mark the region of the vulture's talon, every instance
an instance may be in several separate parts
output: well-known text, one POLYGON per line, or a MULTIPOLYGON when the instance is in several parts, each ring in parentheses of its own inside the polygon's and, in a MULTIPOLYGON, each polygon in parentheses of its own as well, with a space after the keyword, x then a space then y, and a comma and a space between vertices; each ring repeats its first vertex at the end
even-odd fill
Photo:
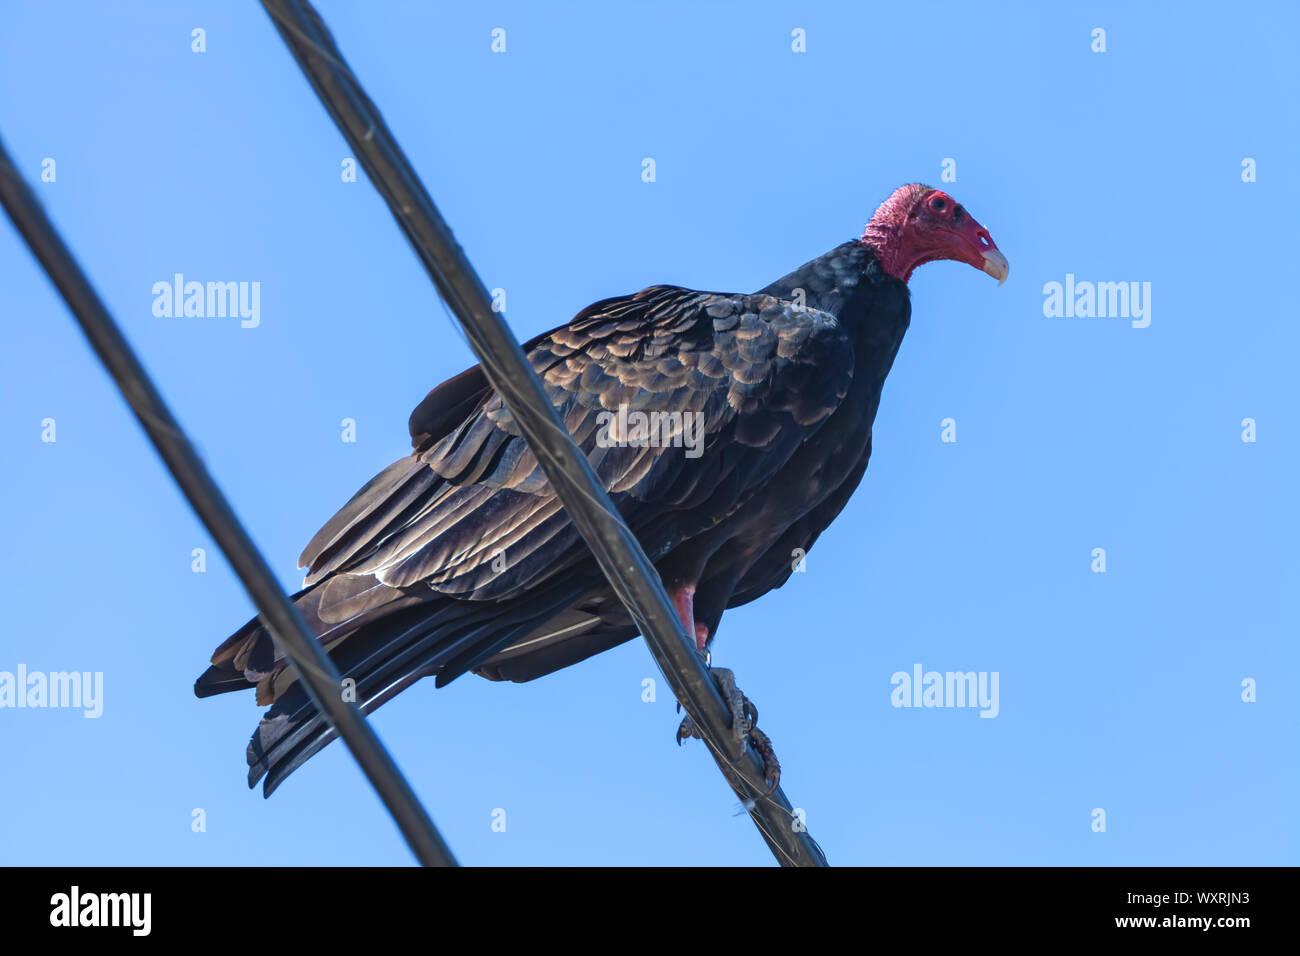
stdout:
POLYGON ((764 780, 769 785, 763 796, 770 796, 779 787, 781 768, 770 739, 764 732, 755 727, 750 730, 750 740, 756 752, 763 762, 764 770, 764 780))
POLYGON ((679 747, 683 740, 689 737, 693 737, 703 739, 703 736, 697 729, 689 714, 682 719, 676 734, 676 741, 679 747))
MULTIPOLYGON (((732 716, 731 728, 734 739, 742 747, 747 737, 764 764, 764 780, 769 785, 763 796, 771 795, 779 784, 781 769, 770 738, 757 727, 758 713, 756 706, 739 690, 733 671, 725 668, 711 668, 710 672, 724 699, 732 716)), ((688 714, 681 722, 676 734, 676 740, 679 746, 688 737, 703 739, 703 735, 698 729, 688 714)), ((682 706, 679 700, 677 705, 679 712, 682 706)))
POLYGON ((722 695, 732 717, 731 730, 736 743, 742 745, 753 726, 753 720, 749 717, 752 705, 738 687, 732 670, 724 668, 712 668, 710 672, 722 695))

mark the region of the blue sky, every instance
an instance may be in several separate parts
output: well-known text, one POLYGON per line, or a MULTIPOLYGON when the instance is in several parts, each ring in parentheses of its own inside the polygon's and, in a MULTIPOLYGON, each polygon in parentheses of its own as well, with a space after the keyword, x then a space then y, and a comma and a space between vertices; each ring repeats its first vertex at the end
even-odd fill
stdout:
MULTIPOLYGON (((853 235, 895 185, 920 180, 949 189, 989 230, 1012 264, 1005 286, 956 263, 926 265, 912 277, 913 321, 885 389, 865 482, 786 587, 725 617, 713 652, 757 704, 785 769, 784 787, 834 864, 1293 864, 1297 863, 1297 411, 1293 183, 1300 147, 1294 114, 1296 5, 1266 2, 1231 16, 1202 4, 422 4, 321 2, 319 9, 489 287, 506 289, 508 317, 521 339, 560 323, 591 301, 658 283, 751 292, 853 235), (998 672, 1000 712, 891 707, 891 674, 924 670, 998 672), (1077 281, 1151 283, 1149 327, 1121 318, 1046 317, 1044 284, 1077 281), (490 51, 492 29, 506 30, 506 52, 490 51)), ((404 239, 369 183, 340 181, 347 148, 256 3, 11 4, 0 11, 0 133, 289 591, 300 547, 356 488, 407 449, 406 416, 428 389, 473 362, 404 239), (152 286, 180 272, 189 279, 260 282, 260 322, 154 316, 152 286), (358 423, 355 443, 340 441, 342 419, 358 423), (206 30, 206 53, 191 52, 193 28, 206 30)), ((103 716, 67 709, 0 709, 0 741, 10 772, 0 800, 0 862, 67 864, 406 864, 411 856, 347 752, 332 744, 267 801, 245 788, 243 748, 260 712, 245 694, 197 701, 190 689, 213 647, 252 614, 251 603, 160 464, 58 298, 6 220, 0 227, 0 439, 7 547, 0 552, 6 614, 0 670, 103 672, 103 716), (208 549, 206 573, 191 571, 192 548, 208 549)), ((375 724, 461 860, 473 864, 769 864, 770 856, 697 740, 677 749, 671 693, 643 703, 642 680, 658 674, 639 640, 531 685, 423 682, 377 712, 375 724)))

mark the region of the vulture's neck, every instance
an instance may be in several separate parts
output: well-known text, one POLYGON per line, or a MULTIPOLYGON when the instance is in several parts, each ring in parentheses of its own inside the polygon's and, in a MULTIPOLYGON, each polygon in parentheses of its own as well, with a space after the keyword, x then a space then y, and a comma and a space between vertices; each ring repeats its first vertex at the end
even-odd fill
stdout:
POLYGON ((876 334, 895 335, 900 339, 907 326, 910 311, 907 284, 885 272, 875 249, 864 241, 854 240, 836 247, 766 287, 760 292, 787 299, 796 299, 802 289, 803 305, 833 314, 850 327, 874 326, 876 334))
POLYGON ((855 352, 853 393, 843 410, 849 419, 868 429, 873 421, 884 381, 890 370, 910 321, 910 298, 907 284, 886 272, 872 247, 858 240, 842 244, 760 291, 786 299, 795 299, 799 289, 803 289, 805 306, 834 314, 852 337, 855 352))

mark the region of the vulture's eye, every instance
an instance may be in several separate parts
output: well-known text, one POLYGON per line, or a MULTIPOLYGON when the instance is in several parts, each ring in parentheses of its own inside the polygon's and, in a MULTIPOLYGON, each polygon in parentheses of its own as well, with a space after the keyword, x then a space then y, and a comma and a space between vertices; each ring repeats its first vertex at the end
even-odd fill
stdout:
POLYGON ((947 207, 945 200, 941 197, 935 197, 931 202, 931 208, 936 212, 943 213, 947 207))

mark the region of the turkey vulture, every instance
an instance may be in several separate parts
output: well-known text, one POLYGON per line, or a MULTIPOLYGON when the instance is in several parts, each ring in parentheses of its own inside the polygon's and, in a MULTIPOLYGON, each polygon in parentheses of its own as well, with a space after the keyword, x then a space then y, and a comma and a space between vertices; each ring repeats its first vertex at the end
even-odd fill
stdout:
MULTIPOLYGON (((569 430, 655 566, 701 652, 713 641, 723 612, 780 587, 791 573, 794 549, 808 550, 845 504, 865 472, 881 389, 910 320, 908 281, 916 266, 939 259, 959 260, 1004 281, 1009 265, 981 224, 944 191, 913 183, 899 188, 877 209, 860 238, 843 243, 754 294, 714 293, 663 285, 594 303, 565 324, 526 343, 524 349, 569 430)), ((476 365, 432 390, 410 416, 413 452, 374 477, 314 536, 299 559, 309 572, 295 601, 368 713, 426 675, 441 686, 470 670, 491 680, 530 681, 629 640, 638 633, 552 491, 509 411, 476 365)), ((198 697, 255 687, 258 705, 269 705, 247 749, 250 788, 263 778, 266 795, 335 736, 256 617, 219 646, 194 687, 198 697)))

